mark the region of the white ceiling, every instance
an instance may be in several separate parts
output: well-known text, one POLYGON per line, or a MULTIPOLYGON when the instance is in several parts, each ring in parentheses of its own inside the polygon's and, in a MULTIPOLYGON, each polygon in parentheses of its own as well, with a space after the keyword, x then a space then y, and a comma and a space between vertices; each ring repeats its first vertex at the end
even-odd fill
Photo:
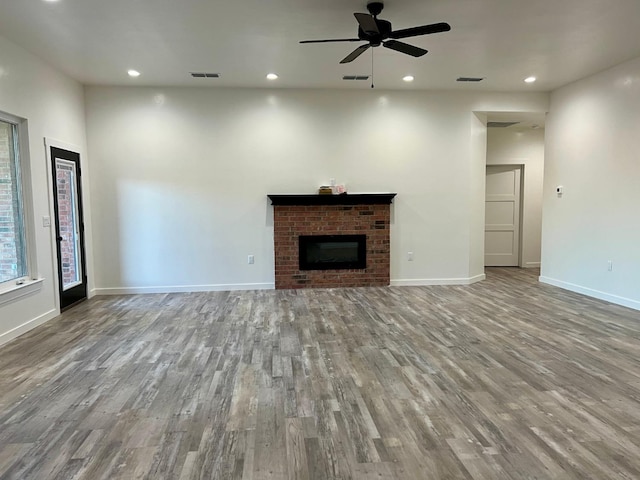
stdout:
MULTIPOLYGON (((85 84, 168 86, 216 86, 320 88, 369 88, 368 82, 343 82, 342 75, 371 73, 371 56, 368 51, 348 66, 337 63, 359 44, 351 43, 299 45, 301 39, 356 37, 357 24, 352 12, 366 12, 366 0, 60 0, 54 4, 39 0, 0 0, 0 33, 85 84), (192 79, 189 71, 221 73, 221 79, 192 79), (130 79, 125 72, 132 67, 143 73, 138 79, 130 79), (275 70, 281 79, 268 83, 264 74, 275 70)), ((449 89, 505 91, 548 91, 640 55, 640 0, 388 0, 380 18, 391 21, 396 29, 444 21, 450 23, 453 31, 404 40, 429 50, 426 56, 417 59, 383 48, 373 49, 376 87, 391 89, 449 89), (459 84, 454 80, 459 76, 477 76, 487 78, 480 84, 459 84), (416 80, 411 84, 403 83, 401 76, 412 73, 416 80), (522 82, 530 74, 540 79, 531 85, 522 82)))

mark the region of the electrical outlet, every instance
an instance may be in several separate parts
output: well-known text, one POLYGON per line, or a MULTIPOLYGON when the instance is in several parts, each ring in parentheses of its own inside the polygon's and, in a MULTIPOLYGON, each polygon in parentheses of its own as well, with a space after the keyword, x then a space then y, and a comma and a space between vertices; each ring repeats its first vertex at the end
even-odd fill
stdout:
POLYGON ((608 271, 612 271, 613 269, 613 265, 611 260, 610 260, 607 262, 608 266, 608 271))
POLYGON ((248 255, 248 264, 254 264, 255 260, 254 255, 248 255))
POLYGON ((407 255, 407 260, 409 261, 413 261, 413 254, 414 256, 413 252, 408 252, 407 255))

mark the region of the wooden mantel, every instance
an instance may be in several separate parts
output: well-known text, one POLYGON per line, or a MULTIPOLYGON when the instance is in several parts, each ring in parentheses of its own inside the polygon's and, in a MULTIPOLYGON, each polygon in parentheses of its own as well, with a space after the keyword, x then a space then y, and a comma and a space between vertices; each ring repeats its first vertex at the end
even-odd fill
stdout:
POLYGON ((305 206, 328 205, 378 205, 391 204, 393 199, 398 194, 394 193, 373 193, 369 194, 364 193, 360 194, 341 194, 331 195, 309 194, 269 194, 268 197, 274 206, 305 206))

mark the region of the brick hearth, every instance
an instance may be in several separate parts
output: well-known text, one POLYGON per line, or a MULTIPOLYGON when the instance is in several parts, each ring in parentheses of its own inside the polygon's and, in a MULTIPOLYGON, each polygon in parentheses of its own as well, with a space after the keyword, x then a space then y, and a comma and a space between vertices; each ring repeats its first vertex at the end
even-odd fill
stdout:
POLYGON ((270 196, 274 205, 275 289, 380 286, 390 285, 390 202, 395 194, 387 194, 386 203, 379 204, 380 198, 373 198, 373 204, 353 204, 360 201, 368 203, 365 195, 350 195, 341 200, 348 204, 321 204, 309 205, 309 203, 341 203, 340 196, 333 196, 329 199, 316 199, 317 196, 296 196, 301 198, 300 205, 292 205, 290 199, 282 202, 282 198, 290 196, 270 196), (298 236, 303 235, 347 235, 350 234, 367 234, 367 269, 315 270, 299 270, 299 251, 298 236))

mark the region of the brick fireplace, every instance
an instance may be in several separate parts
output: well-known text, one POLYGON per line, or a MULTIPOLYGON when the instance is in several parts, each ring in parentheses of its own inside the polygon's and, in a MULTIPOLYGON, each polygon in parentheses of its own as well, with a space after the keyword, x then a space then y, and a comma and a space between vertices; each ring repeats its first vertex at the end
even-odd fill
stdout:
POLYGON ((274 208, 275 289, 350 287, 373 286, 387 286, 390 281, 390 214, 391 202, 396 193, 380 194, 307 195, 269 195, 274 208), (343 236, 366 235, 366 268, 318 269, 301 269, 299 260, 300 244, 300 236, 320 236, 343 236))

